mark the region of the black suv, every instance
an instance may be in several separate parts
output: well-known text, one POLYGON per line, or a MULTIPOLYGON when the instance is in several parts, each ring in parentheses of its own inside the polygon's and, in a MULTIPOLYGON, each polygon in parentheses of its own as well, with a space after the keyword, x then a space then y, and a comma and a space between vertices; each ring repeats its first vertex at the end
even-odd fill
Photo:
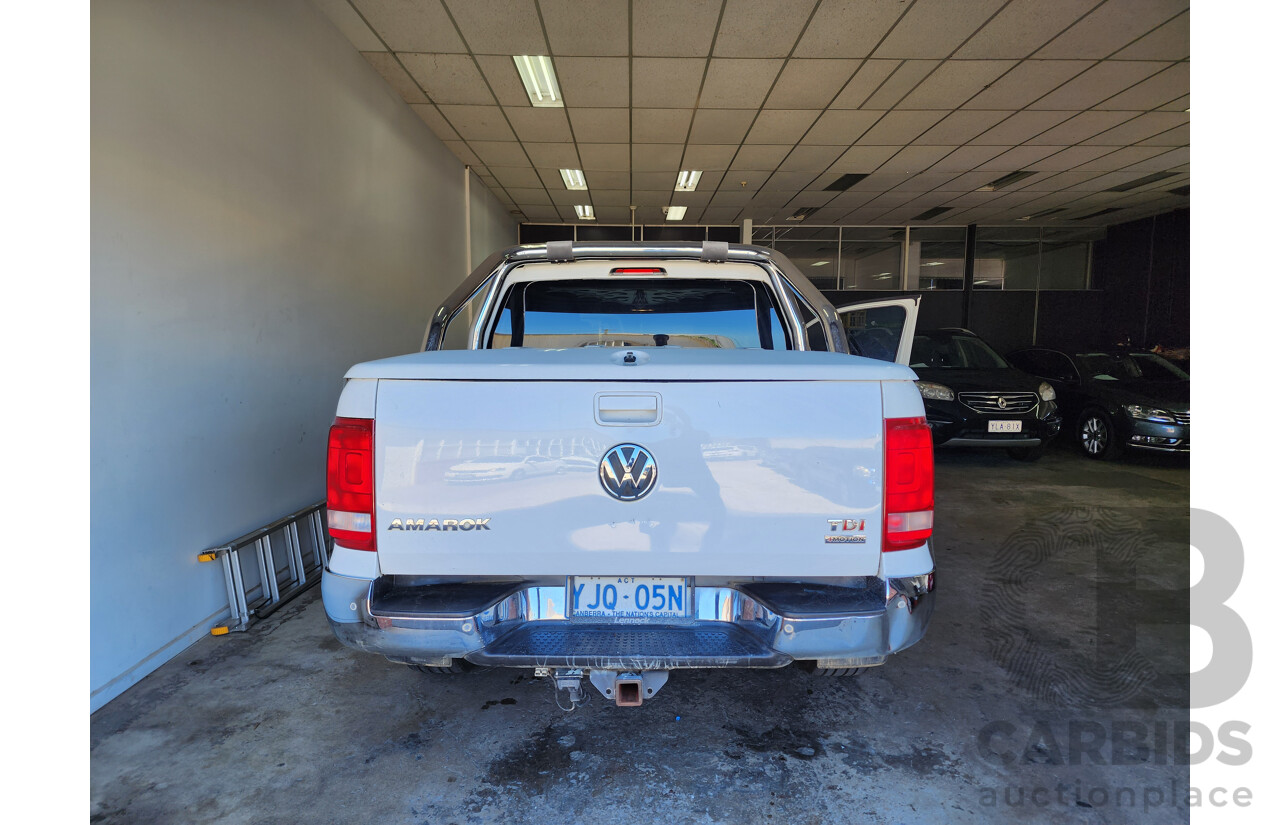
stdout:
POLYGON ((935 445, 974 447, 1003 447, 1015 459, 1029 461, 1038 460, 1061 426, 1053 388, 1045 381, 1014 368, 974 333, 961 329, 916 332, 909 363, 919 378, 917 385, 923 397, 927 417, 935 445))

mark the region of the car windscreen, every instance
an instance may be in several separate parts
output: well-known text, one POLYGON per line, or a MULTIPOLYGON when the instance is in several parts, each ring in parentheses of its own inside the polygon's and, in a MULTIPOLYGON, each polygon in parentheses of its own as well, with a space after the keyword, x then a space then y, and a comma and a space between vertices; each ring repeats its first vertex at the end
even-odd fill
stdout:
POLYGON ((1081 353, 1076 356, 1082 374, 1100 380, 1133 380, 1138 379, 1151 381, 1170 382, 1189 380, 1189 375, 1162 357, 1153 353, 1139 351, 1128 353, 1081 353))
POLYGON ((980 339, 972 335, 935 333, 914 336, 910 364, 914 368, 969 369, 1000 369, 1009 368, 1009 364, 980 339))
POLYGON ((786 348, 786 339, 778 314, 762 284, 748 281, 699 279, 627 279, 613 278, 570 281, 538 281, 516 284, 508 294, 492 337, 491 348, 518 346, 541 348, 668 346, 711 348, 786 348))

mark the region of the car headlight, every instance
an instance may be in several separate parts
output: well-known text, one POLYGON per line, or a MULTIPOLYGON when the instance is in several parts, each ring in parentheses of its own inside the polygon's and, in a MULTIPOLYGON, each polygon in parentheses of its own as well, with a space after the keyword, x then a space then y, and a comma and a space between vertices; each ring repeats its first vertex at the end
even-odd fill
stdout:
POLYGON ((1056 398, 1056 393, 1052 386, 1047 382, 1042 382, 1038 389, 1039 398, 1044 401, 1054 401, 1056 398))
POLYGON ((943 385, 935 383, 922 381, 918 381, 917 386, 923 398, 933 400, 951 401, 955 399, 954 392, 949 388, 943 385))
POLYGON ((1175 423, 1175 419, 1172 414, 1164 410, 1137 404, 1124 406, 1125 410, 1131 418, 1160 423, 1175 423))

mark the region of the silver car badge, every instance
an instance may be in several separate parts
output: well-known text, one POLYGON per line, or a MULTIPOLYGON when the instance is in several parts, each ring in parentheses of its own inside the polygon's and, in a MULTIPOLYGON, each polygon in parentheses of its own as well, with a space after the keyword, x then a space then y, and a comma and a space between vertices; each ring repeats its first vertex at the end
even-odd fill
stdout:
POLYGON ((602 486, 613 497, 622 501, 632 501, 640 499, 650 492, 656 484, 657 468, 654 458, 646 449, 636 444, 625 443, 614 446, 606 452, 600 463, 599 474, 602 486))

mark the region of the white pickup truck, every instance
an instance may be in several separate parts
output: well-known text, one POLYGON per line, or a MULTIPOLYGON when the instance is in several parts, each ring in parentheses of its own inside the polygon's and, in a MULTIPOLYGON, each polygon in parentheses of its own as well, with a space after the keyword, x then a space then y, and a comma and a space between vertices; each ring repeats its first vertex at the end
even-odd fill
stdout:
POLYGON ((584 678, 618 705, 638 705, 658 692, 673 669, 806 667, 823 674, 846 674, 876 664, 921 639, 933 609, 933 458, 922 400, 906 361, 918 298, 833 308, 786 257, 766 248, 718 243, 553 243, 512 248, 488 258, 434 315, 422 352, 357 365, 348 372, 328 446, 328 523, 335 545, 322 581, 323 603, 334 633, 344 644, 428 671, 457 672, 480 666, 526 667, 552 679, 574 705, 584 699, 584 678), (851 355, 850 346, 888 360, 851 355))

